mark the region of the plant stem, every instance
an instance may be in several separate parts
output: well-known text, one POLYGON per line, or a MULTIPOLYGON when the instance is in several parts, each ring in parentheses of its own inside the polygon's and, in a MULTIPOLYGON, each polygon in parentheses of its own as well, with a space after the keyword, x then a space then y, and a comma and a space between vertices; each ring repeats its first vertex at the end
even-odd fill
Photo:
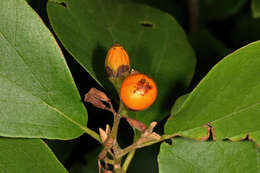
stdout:
POLYGON ((190 0, 188 1, 189 9, 189 18, 190 32, 194 32, 198 31, 199 27, 199 9, 198 0, 190 0))
POLYGON ((159 142, 169 139, 176 136, 180 136, 177 134, 174 134, 170 135, 166 135, 160 136, 162 137, 158 140, 151 140, 153 141, 146 142, 142 144, 138 144, 138 141, 129 146, 122 150, 122 151, 118 157, 122 157, 128 153, 135 150, 139 148, 141 148, 152 145, 159 142))
POLYGON ((133 150, 129 153, 128 154, 125 161, 124 162, 122 169, 125 173, 126 172, 135 154, 136 150, 133 150))
MULTIPOLYGON (((122 167, 122 170, 125 172, 127 172, 127 170, 135 154, 135 151, 137 150, 131 150, 133 151, 129 152, 126 158, 122 167)), ((134 134, 134 138, 133 142, 134 144, 137 140, 138 139, 137 130, 133 128, 134 134)))
POLYGON ((100 138, 99 134, 98 134, 94 131, 90 129, 87 127, 81 127, 85 132, 85 133, 89 135, 95 139, 100 143, 102 144, 102 142, 100 138))
POLYGON ((120 115, 115 113, 114 116, 114 120, 112 130, 110 136, 111 139, 112 137, 113 141, 115 141, 117 137, 118 129, 120 121, 120 117, 121 119, 120 115))

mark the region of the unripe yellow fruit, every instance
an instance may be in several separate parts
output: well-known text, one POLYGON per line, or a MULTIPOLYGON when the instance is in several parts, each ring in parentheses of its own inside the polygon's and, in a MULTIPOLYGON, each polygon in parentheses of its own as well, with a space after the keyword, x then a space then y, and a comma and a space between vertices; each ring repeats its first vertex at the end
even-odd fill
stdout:
POLYGON ((129 73, 130 67, 130 62, 129 57, 127 53, 124 48, 117 43, 115 43, 109 50, 106 56, 105 65, 106 71, 109 77, 117 78, 129 73))

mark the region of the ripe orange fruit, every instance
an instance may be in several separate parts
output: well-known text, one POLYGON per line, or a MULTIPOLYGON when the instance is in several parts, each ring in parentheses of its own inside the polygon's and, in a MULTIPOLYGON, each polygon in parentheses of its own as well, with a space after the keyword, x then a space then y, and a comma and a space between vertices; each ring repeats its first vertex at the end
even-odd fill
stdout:
POLYGON ((152 105, 155 100, 157 96, 157 88, 155 83, 151 78, 144 74, 136 73, 137 74, 132 74, 126 77, 122 83, 121 86, 120 93, 120 97, 123 102, 127 108, 138 111, 143 110, 147 108, 152 105))
POLYGON ((119 77, 125 74, 125 73, 129 74, 128 73, 130 69, 130 62, 129 57, 127 53, 123 47, 117 43, 115 43, 109 50, 107 53, 105 61, 105 66, 107 73, 109 77, 115 77, 113 78, 119 77))

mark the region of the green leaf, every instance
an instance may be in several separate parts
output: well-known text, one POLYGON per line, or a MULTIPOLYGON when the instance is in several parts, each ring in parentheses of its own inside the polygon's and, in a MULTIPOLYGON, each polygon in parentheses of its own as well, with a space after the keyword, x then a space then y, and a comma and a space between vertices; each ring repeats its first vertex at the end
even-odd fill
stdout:
POLYGON ((248 135, 250 140, 254 141, 260 148, 260 131, 257 131, 249 133, 249 135, 248 135))
POLYGON ((171 111, 171 115, 173 115, 177 113, 182 106, 184 102, 185 102, 189 95, 189 93, 181 96, 177 99, 172 107, 171 111))
MULTIPOLYGON (((182 131, 178 133, 178 136, 180 136, 197 140, 199 140, 203 141, 208 139, 210 134, 210 130, 209 126, 205 125, 204 126, 200 126, 196 128, 187 130, 188 131, 182 131)), ((185 102, 189 95, 190 94, 185 94, 177 99, 171 110, 171 117, 168 119, 171 119, 176 116, 176 114, 182 106, 184 102, 185 102)), ((178 114, 177 115, 178 117, 178 114)))
POLYGON ((159 167, 159 172, 162 173, 191 173, 189 172, 196 173, 215 173, 219 172, 228 173, 232 172, 241 173, 239 172, 248 173, 259 173, 260 171, 259 167, 260 163, 260 149, 252 142, 247 141, 239 142, 226 142, 222 141, 210 142, 201 142, 179 138, 172 141, 172 146, 164 142, 161 146, 160 153, 158 157, 159 167))
POLYGON ((108 80, 104 67, 104 62, 107 50, 115 41, 124 46, 129 54, 131 62, 131 66, 138 71, 147 74, 153 78, 158 86, 158 98, 151 108, 145 111, 139 112, 131 112, 130 115, 135 116, 143 122, 148 123, 154 120, 162 119, 169 113, 171 102, 178 94, 178 89, 183 91, 189 84, 192 77, 195 65, 195 57, 193 51, 188 42, 184 32, 175 20, 166 13, 152 8, 147 5, 132 2, 128 0, 124 1, 118 0, 105 1, 87 0, 79 0, 75 1, 67 1, 65 6, 55 2, 49 1, 47 5, 47 9, 51 25, 64 46, 89 73, 95 79, 107 89, 109 89, 111 85, 108 80))
POLYGON ((239 135, 231 137, 232 138, 227 138, 230 140, 234 142, 245 140, 247 138, 247 134, 239 134, 239 135))
POLYGON ((58 173, 67 173, 66 169, 62 165, 56 158, 55 156, 45 143, 39 139, 18 139, 0 138, 0 172, 7 173, 36 173, 34 172, 41 173, 53 172, 58 173))
POLYGON ((216 139, 220 139, 232 137, 237 135, 260 130, 260 120, 259 116, 260 112, 260 83, 259 79, 260 71, 260 42, 255 42, 242 48, 227 56, 215 66, 212 69, 208 74, 190 94, 174 117, 170 117, 165 126, 165 131, 169 134, 189 130, 209 123, 214 129, 216 139))
POLYGON ((251 8, 253 15, 254 18, 259 18, 260 16, 260 4, 259 0, 252 0, 251 3, 251 8))
POLYGON ((0 122, 0 135, 11 137, 38 137, 45 138, 68 139, 74 138, 80 136, 83 132, 84 127, 87 121, 87 113, 79 95, 63 56, 55 40, 49 31, 37 15, 24 0, 1 0, 0 3, 0 64, 0 122))

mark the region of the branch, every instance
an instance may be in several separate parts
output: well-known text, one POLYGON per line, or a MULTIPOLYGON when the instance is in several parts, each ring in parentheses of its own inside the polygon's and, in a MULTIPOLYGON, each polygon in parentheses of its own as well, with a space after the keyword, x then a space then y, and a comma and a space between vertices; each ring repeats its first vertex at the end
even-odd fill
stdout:
POLYGON ((99 134, 98 134, 94 131, 88 128, 89 127, 82 127, 84 126, 81 127, 85 132, 86 133, 95 139, 100 143, 102 144, 99 134))
POLYGON ((199 9, 198 0, 189 0, 188 4, 189 8, 189 20, 190 32, 194 32, 198 31, 199 27, 199 9))

